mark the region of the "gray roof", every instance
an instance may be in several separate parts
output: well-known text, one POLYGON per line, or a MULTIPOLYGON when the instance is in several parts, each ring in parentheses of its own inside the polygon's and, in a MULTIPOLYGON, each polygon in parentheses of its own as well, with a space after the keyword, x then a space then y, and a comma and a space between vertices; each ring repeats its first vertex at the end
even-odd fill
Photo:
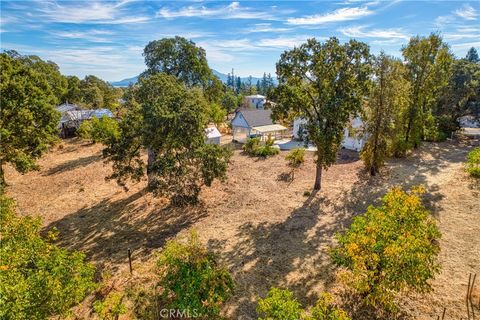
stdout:
POLYGON ((271 117, 271 110, 267 109, 242 109, 237 112, 240 112, 243 116, 250 127, 269 125, 273 124, 273 121, 271 117))
POLYGON ((81 109, 78 105, 74 104, 65 103, 56 107, 56 110, 62 113, 65 112, 75 110, 81 110, 81 109))

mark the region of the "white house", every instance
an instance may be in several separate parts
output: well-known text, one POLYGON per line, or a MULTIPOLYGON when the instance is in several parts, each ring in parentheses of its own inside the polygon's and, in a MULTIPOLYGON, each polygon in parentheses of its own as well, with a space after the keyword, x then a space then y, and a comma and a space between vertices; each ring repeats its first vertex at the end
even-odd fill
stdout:
POLYGON ((83 109, 77 105, 65 103, 56 107, 56 110, 61 113, 61 117, 57 127, 60 131, 60 135, 63 137, 73 136, 75 132, 83 121, 92 119, 93 118, 100 118, 103 116, 110 118, 114 117, 112 112, 108 109, 93 109, 87 110, 83 109))
MULTIPOLYGON (((366 141, 362 134, 363 128, 363 121, 358 117, 351 120, 349 124, 344 130, 344 137, 342 143, 342 148, 351 150, 360 151, 363 147, 366 141)), ((306 134, 304 127, 306 123, 306 120, 302 118, 295 118, 293 126, 293 134, 294 138, 300 140, 305 138, 306 134)))
POLYGON ((244 106, 246 107, 258 109, 263 109, 264 105, 266 101, 266 97, 262 95, 257 94, 255 95, 244 96, 244 106))
POLYGON ((245 142, 246 139, 253 136, 260 137, 263 141, 269 136, 276 139, 282 136, 288 129, 281 125, 273 123, 271 116, 271 110, 267 109, 239 109, 232 120, 232 130, 233 140, 239 142, 245 142))
POLYGON ((477 117, 470 115, 466 115, 468 116, 463 116, 459 118, 459 124, 461 128, 480 128, 480 122, 479 117, 477 117))
POLYGON ((205 129, 205 135, 206 135, 205 139, 205 143, 207 144, 211 144, 220 145, 221 134, 218 129, 214 126, 213 126, 205 129))

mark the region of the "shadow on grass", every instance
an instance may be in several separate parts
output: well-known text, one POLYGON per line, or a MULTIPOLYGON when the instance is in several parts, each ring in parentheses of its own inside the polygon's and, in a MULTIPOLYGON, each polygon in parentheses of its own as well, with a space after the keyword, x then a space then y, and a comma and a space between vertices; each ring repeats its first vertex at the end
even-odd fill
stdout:
POLYGON ((76 159, 65 162, 55 167, 51 168, 44 174, 45 176, 52 175, 69 171, 73 170, 80 167, 84 167, 89 165, 95 162, 103 160, 101 154, 96 154, 94 155, 93 155, 76 159))

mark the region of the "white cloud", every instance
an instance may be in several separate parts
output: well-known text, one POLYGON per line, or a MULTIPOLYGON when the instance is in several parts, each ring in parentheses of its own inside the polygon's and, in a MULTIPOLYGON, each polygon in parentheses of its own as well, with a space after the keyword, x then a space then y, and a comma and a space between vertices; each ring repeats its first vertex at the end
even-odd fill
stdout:
POLYGON ((284 32, 292 30, 291 28, 279 27, 274 27, 269 23, 257 23, 259 24, 255 24, 251 27, 245 30, 243 33, 260 33, 267 32, 271 33, 278 32, 284 32))
POLYGON ((115 3, 105 3, 95 2, 91 2, 83 2, 77 5, 61 5, 55 2, 46 2, 39 10, 43 15, 47 19, 54 22, 79 24, 86 23, 111 24, 117 24, 140 23, 149 20, 149 18, 145 16, 131 16, 124 13, 128 11, 121 8, 131 1, 123 1, 115 3))
POLYGON ((269 13, 260 11, 257 9, 246 7, 242 7, 239 2, 233 2, 228 5, 216 7, 192 6, 183 7, 177 10, 172 10, 165 7, 161 8, 157 13, 156 16, 168 19, 183 17, 198 17, 203 18, 212 17, 220 19, 262 19, 266 20, 273 19, 273 15, 269 13))
POLYGON ((365 7, 352 7, 350 8, 344 8, 338 9, 328 13, 307 16, 296 18, 291 18, 287 19, 287 24, 298 25, 312 25, 329 23, 336 22, 355 20, 359 19, 366 16, 373 14, 375 12, 365 7))
POLYGON ((356 38, 378 38, 393 39, 397 39, 408 40, 410 37, 402 32, 402 30, 398 28, 394 29, 373 29, 364 31, 365 27, 363 26, 353 26, 339 29, 340 32, 346 36, 356 38))
POLYGON ((89 42, 104 43, 112 42, 112 40, 104 36, 112 35, 113 33, 112 31, 102 30, 90 30, 88 31, 52 31, 49 33, 56 37, 66 39, 79 39, 89 41, 89 42))
POLYGON ((479 48, 480 46, 480 42, 465 42, 467 43, 463 43, 453 44, 452 47, 455 50, 470 49, 468 48, 474 47, 479 48))
POLYGON ((471 6, 467 4, 465 4, 460 8, 454 11, 454 14, 464 19, 469 20, 474 20, 476 19, 478 15, 475 9, 471 6))

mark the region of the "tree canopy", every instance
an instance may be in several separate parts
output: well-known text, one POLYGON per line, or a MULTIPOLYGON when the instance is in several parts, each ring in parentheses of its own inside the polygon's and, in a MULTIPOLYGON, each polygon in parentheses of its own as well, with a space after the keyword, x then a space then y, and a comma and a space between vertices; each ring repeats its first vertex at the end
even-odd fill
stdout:
POLYGON ((274 116, 287 118, 290 113, 305 120, 309 138, 317 148, 317 169, 314 190, 320 190, 322 168, 327 168, 335 162, 337 152, 342 141, 344 128, 350 119, 360 113, 364 98, 368 93, 370 70, 369 61, 370 57, 368 45, 354 40, 342 44, 335 38, 331 38, 322 44, 315 39, 310 39, 300 46, 282 54, 277 66, 277 75, 279 79, 279 85, 274 95, 277 103, 273 108, 274 116))
POLYGON ((17 171, 24 173, 37 168, 36 161, 56 139, 58 121, 60 116, 53 106, 57 100, 50 84, 43 75, 20 59, 14 58, 3 52, 0 56, 0 72, 1 78, 0 93, 0 190, 5 186, 3 169, 5 164, 9 163, 13 165, 17 171))

